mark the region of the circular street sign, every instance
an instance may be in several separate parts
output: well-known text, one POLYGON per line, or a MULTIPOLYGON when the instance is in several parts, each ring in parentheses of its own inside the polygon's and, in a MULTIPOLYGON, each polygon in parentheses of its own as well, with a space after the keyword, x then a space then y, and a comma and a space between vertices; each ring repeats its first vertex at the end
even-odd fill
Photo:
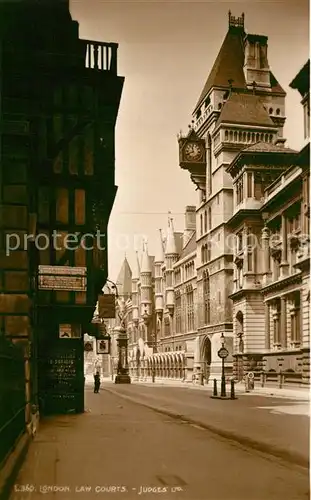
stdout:
POLYGON ((248 374, 248 378, 253 379, 254 377, 254 373, 253 372, 249 372, 248 374))
POLYGON ((227 349, 223 347, 221 348, 220 348, 218 352, 218 356, 221 358, 225 358, 228 357, 229 353, 227 349))

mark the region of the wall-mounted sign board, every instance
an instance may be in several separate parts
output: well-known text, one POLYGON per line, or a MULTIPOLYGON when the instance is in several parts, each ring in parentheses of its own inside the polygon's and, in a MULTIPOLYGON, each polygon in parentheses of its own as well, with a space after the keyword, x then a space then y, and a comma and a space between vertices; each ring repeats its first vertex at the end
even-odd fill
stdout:
POLYGON ((48 266, 40 265, 38 268, 38 288, 41 290, 52 290, 75 291, 86 291, 87 283, 87 267, 58 266, 48 266))
POLYGON ((98 313, 100 318, 104 318, 106 319, 111 318, 115 318, 116 316, 116 296, 113 294, 104 294, 99 296, 98 297, 98 313))
POLYGON ((97 340, 96 343, 96 350, 97 354, 110 354, 110 337, 108 337, 106 338, 97 340))

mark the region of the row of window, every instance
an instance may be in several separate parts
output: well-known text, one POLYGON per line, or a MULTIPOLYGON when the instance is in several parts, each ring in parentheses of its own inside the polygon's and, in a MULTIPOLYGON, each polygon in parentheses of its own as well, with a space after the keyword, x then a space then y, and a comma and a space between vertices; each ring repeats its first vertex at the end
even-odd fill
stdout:
POLYGON ((236 131, 230 130, 225 130, 225 141, 243 143, 255 143, 261 141, 261 142, 265 142, 272 143, 273 141, 273 135, 271 134, 266 133, 250 132, 245 132, 234 130, 236 131))
POLYGON ((183 274, 181 268, 176 269, 174 273, 174 280, 176 285, 181 283, 182 281, 182 275, 183 277, 183 281, 193 278, 195 275, 195 265, 194 261, 190 261, 183 266, 183 274))

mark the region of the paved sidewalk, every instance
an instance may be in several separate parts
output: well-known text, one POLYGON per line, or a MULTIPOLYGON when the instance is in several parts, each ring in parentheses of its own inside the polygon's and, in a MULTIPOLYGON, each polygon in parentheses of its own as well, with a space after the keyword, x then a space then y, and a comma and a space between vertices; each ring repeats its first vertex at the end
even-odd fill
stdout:
POLYGON ((242 447, 220 438, 203 429, 174 420, 110 394, 106 390, 94 395, 90 387, 86 391, 86 403, 88 410, 85 414, 48 418, 41 423, 39 432, 31 446, 26 460, 17 479, 10 500, 41 500, 43 495, 45 500, 88 500, 109 498, 133 500, 140 496, 151 498, 157 496, 164 500, 307 500, 309 487, 307 471, 242 447))

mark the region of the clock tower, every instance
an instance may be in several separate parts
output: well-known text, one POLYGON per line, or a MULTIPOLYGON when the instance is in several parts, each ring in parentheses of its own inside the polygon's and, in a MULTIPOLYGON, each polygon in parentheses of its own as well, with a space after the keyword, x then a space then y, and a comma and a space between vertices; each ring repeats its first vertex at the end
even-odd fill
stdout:
POLYGON ((221 335, 225 335, 230 361, 233 346, 232 305, 229 297, 233 279, 233 263, 232 248, 226 244, 231 230, 226 226, 233 209, 233 195, 232 180, 228 174, 227 168, 241 150, 258 142, 268 143, 283 142, 283 127, 285 120, 285 93, 273 74, 269 65, 267 36, 246 34, 244 13, 237 17, 233 16, 229 10, 227 33, 192 113, 192 126, 187 136, 178 138, 180 168, 189 170, 192 182, 199 188, 199 197, 196 212, 197 277, 198 321, 198 342, 200 346, 199 352, 204 354, 206 338, 211 342, 211 357, 199 361, 210 365, 208 370, 211 378, 220 376, 221 362, 216 353, 221 345, 221 335), (200 156, 200 148, 204 145, 204 155, 200 156))

